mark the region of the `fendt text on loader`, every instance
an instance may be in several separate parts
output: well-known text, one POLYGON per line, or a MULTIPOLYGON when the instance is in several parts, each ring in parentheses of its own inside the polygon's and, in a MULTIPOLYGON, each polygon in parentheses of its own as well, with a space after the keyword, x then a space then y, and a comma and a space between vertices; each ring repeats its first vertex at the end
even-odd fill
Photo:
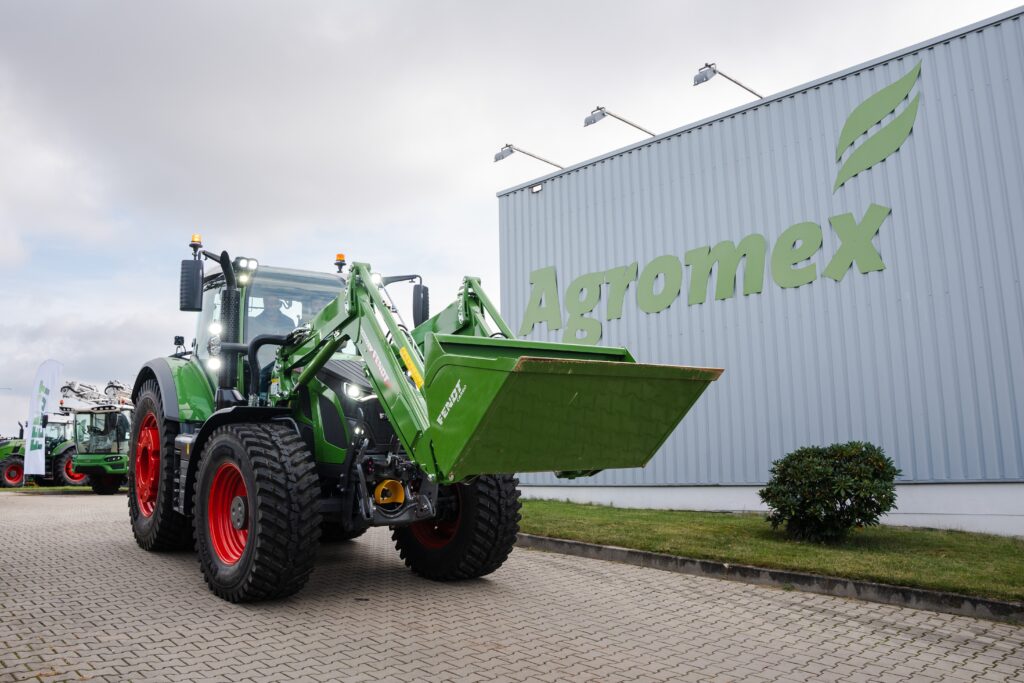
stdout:
POLYGON ((134 383, 129 466, 129 506, 133 533, 140 547, 152 551, 195 546, 205 580, 216 595, 234 602, 278 598, 298 592, 310 576, 320 540, 354 539, 372 526, 390 526, 395 547, 413 572, 440 581, 480 577, 496 570, 511 552, 518 530, 520 502, 515 473, 553 471, 564 477, 588 476, 606 468, 644 466, 721 370, 637 363, 626 349, 517 340, 475 278, 465 277, 454 302, 430 318, 428 290, 418 275, 382 277, 364 263, 347 264, 342 254, 335 259, 336 274, 262 266, 255 260, 206 251, 199 235, 191 236, 192 256, 181 265, 180 310, 198 312, 197 336, 189 350, 177 336, 175 354, 146 363, 134 383), (413 330, 404 326, 387 286, 412 281, 413 330))

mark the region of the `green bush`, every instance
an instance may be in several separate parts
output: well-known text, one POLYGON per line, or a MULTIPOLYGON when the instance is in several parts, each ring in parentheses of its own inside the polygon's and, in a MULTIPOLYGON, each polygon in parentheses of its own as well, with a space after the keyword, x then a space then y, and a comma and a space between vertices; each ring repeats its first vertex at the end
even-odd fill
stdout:
POLYGON ((837 542, 843 540, 853 527, 877 525, 881 515, 894 508, 896 498, 894 480, 901 473, 879 447, 864 442, 851 442, 823 447, 818 446, 801 448, 774 462, 771 468, 771 479, 759 493, 760 498, 769 508, 768 520, 774 529, 784 525, 788 535, 795 539, 819 542, 837 542))

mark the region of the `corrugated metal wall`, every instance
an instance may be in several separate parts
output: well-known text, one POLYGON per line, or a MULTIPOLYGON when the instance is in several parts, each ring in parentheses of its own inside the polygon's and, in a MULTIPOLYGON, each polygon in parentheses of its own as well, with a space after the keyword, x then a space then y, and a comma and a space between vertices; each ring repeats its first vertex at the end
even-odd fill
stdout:
MULTIPOLYGON (((726 371, 645 470, 609 471, 577 485, 746 484, 765 482, 771 461, 802 445, 858 439, 880 443, 903 470, 903 480, 927 482, 1024 480, 1024 284, 1024 21, 1012 14, 790 92, 541 179, 543 190, 533 194, 526 185, 500 194, 501 310, 517 330, 529 299, 531 270, 556 265, 560 292, 576 276, 658 257, 760 232, 771 244, 790 225, 809 220, 821 225, 825 244, 815 257, 819 279, 796 289, 782 289, 772 282, 769 256, 763 294, 737 295, 731 299, 687 306, 688 271, 679 298, 661 314, 638 311, 633 283, 627 293, 622 319, 605 322, 606 287, 595 315, 604 325, 602 344, 627 346, 640 361, 725 367, 726 371), (847 115, 868 97, 905 74, 920 60, 922 71, 911 95, 920 94, 920 107, 911 135, 897 153, 834 192, 836 142, 847 115), (873 202, 893 209, 874 241, 887 267, 864 275, 853 268, 839 283, 820 275, 839 242, 827 218, 850 211, 859 219, 873 202)), ((555 341, 563 338, 540 325, 531 338, 555 341)), ((528 475, 524 483, 569 483, 546 475, 528 475)))

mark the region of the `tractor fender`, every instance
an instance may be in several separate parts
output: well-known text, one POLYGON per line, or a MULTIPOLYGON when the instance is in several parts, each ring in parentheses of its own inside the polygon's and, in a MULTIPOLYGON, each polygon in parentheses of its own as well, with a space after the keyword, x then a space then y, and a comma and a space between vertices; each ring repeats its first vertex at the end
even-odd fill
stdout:
MULTIPOLYGON (((263 423, 273 421, 288 424, 299 434, 298 428, 292 417, 292 411, 288 408, 239 406, 232 406, 215 411, 199 428, 186 451, 179 453, 179 490, 183 495, 178 497, 182 512, 191 510, 194 491, 194 484, 202 451, 206 443, 216 430, 225 425, 237 423, 263 423)), ((191 434, 184 437, 189 438, 191 434)))
POLYGON ((137 402, 140 389, 146 381, 153 379, 157 381, 162 401, 165 419, 179 421, 179 415, 177 389, 168 358, 156 358, 146 363, 140 371, 134 384, 131 395, 133 402, 137 402))
POLYGON ((152 360, 145 364, 138 374, 132 392, 132 398, 136 403, 143 384, 151 378, 157 382, 161 396, 165 419, 181 423, 201 423, 208 419, 215 411, 214 395, 211 380, 199 364, 192 360, 179 357, 165 357, 152 360))

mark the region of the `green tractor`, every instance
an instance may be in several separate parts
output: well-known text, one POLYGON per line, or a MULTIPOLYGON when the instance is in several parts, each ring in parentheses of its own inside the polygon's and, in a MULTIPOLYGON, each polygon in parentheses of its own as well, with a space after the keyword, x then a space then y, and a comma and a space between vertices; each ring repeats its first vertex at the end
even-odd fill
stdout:
POLYGON ((127 387, 119 382, 111 380, 102 393, 97 388, 87 384, 72 382, 62 387, 61 411, 72 418, 74 422, 75 453, 73 457, 72 470, 78 477, 87 477, 93 492, 99 495, 115 494, 126 480, 132 407, 127 387))
POLYGON ((80 476, 86 476, 94 493, 101 495, 110 495, 117 492, 126 479, 127 472, 129 437, 132 410, 130 406, 113 404, 88 406, 74 409, 76 451, 72 470, 80 476))
POLYGON ((42 415, 45 449, 44 474, 31 475, 37 486, 85 486, 89 484, 88 476, 74 470, 75 443, 72 431, 72 418, 64 412, 42 415))
POLYGON ((134 383, 128 483, 130 520, 137 544, 148 551, 195 547, 206 583, 216 595, 233 602, 279 598, 299 591, 312 571, 319 542, 353 539, 372 526, 390 526, 395 547, 412 572, 444 582, 483 576, 501 567, 516 541, 520 509, 517 472, 553 471, 564 477, 588 476, 602 469, 644 466, 721 370, 637 363, 626 349, 517 340, 475 278, 465 277, 454 303, 429 318, 429 293, 417 275, 382 277, 364 263, 347 264, 339 253, 334 274, 260 266, 256 260, 205 251, 199 235, 192 235, 192 257, 181 262, 180 310, 199 312, 197 336, 190 352, 178 336, 174 355, 146 363, 134 383), (412 281, 414 329, 404 326, 386 286, 412 281))
MULTIPOLYGON (((75 445, 71 428, 71 420, 65 413, 45 414, 42 419, 43 425, 45 449, 44 474, 30 475, 37 486, 86 486, 89 482, 87 475, 75 471, 73 464, 75 445)), ((0 487, 21 487, 24 483, 24 466, 25 446, 23 436, 23 427, 19 424, 21 435, 16 439, 0 442, 0 487)))
POLYGON ((19 435, 15 437, 0 437, 0 488, 22 487, 24 479, 24 425, 19 422, 19 435))

